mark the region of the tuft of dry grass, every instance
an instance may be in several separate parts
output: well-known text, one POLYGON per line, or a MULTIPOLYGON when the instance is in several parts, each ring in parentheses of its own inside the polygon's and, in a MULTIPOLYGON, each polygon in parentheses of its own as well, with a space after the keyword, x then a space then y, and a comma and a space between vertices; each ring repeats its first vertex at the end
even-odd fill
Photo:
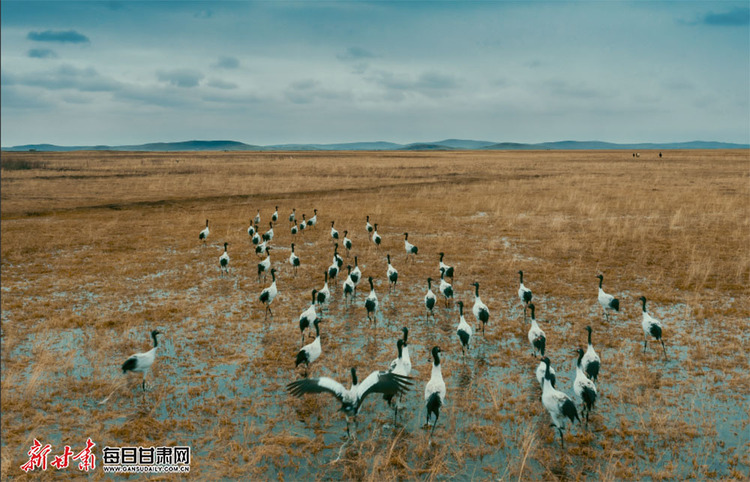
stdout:
POLYGON ((2 321, 0 395, 3 410, 0 478, 19 478, 31 440, 78 447, 89 436, 100 446, 189 445, 193 448, 192 476, 205 479, 502 480, 744 478, 750 470, 747 403, 750 390, 748 284, 750 280, 748 151, 676 151, 633 158, 626 152, 451 152, 3 153, 1 224, 2 321), (333 298, 320 323, 323 355, 311 368, 311 376, 329 376, 348 384, 348 367, 357 366, 361 377, 393 360, 401 326, 408 326, 415 389, 405 396, 397 425, 380 397, 370 396, 361 410, 356 440, 345 441, 345 421, 334 398, 322 394, 292 400, 284 386, 301 375, 293 360, 301 345, 297 317, 309 304, 311 288, 320 288, 334 249, 328 227, 333 219, 340 233, 346 228, 355 245, 343 268, 357 255, 364 277, 373 275, 381 306, 376 325, 368 322, 362 305, 369 288, 362 281, 354 304, 344 305, 340 278, 331 283, 333 298), (517 270, 523 269, 548 339, 548 351, 563 391, 572 393, 574 348, 586 345, 585 325, 594 327, 594 344, 602 359, 598 402, 588 426, 568 428, 564 453, 543 409, 517 293, 517 270), (437 280, 438 251, 455 267, 454 293, 471 308, 475 280, 492 315, 485 336, 476 334, 465 360, 455 335, 458 311, 439 302, 433 319, 426 320, 422 299, 428 275, 437 280), (258 300, 257 262, 246 229, 258 209, 264 229, 276 205, 280 212, 270 258, 277 270, 279 293, 268 321, 258 300), (432 439, 424 426, 423 387, 430 375, 429 349, 442 346, 448 397, 432 439), (153 327, 165 332, 145 395, 137 387, 141 377, 124 378, 118 367, 132 353, 148 350, 153 327), (647 295, 651 314, 662 320, 669 361, 652 341, 644 354, 638 296, 647 295), (292 238, 286 217, 294 206, 298 219, 318 208, 318 225, 293 239, 302 264, 296 277, 287 262, 292 238), (599 272, 605 275, 606 290, 620 298, 622 311, 606 324, 595 298, 599 272), (374 249, 364 230, 366 215, 379 224, 384 246, 374 249), (389 253, 399 273, 398 290, 388 293, 385 256, 389 253), (229 242, 230 276, 220 277, 218 263, 224 241, 229 242), (405 263, 403 232, 420 250, 415 262, 405 263), (212 223, 206 247, 197 239, 207 217, 212 223))

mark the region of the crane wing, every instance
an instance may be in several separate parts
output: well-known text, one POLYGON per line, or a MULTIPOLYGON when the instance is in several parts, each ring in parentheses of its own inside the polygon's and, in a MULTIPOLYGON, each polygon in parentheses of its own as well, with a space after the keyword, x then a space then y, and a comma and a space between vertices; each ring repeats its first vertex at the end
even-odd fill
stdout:
POLYGON ((387 395, 394 395, 406 392, 412 384, 411 377, 396 374, 391 372, 381 371, 374 371, 360 384, 356 387, 356 395, 358 406, 362 403, 365 397, 371 393, 381 393, 387 395))
POLYGON ((292 382, 287 385, 287 390, 293 395, 299 397, 308 393, 329 393, 336 397, 340 402, 344 403, 344 396, 346 392, 346 388, 338 382, 328 377, 319 377, 321 378, 302 379, 292 382))

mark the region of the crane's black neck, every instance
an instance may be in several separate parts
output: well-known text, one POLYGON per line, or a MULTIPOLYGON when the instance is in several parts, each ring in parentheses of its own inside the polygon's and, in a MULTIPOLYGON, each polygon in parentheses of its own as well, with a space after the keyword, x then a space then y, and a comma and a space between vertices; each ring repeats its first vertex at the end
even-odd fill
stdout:
POLYGON ((314 289, 312 291, 312 298, 311 305, 313 305, 315 304, 315 300, 317 292, 317 291, 318 290, 314 289))
POLYGON ((647 301, 645 297, 641 297, 642 305, 642 310, 645 314, 647 311, 646 305, 646 301, 647 301))
POLYGON ((427 278, 428 286, 428 290, 431 290, 431 284, 432 280, 431 278, 427 278))
POLYGON ((478 299, 479 297, 479 284, 477 283, 475 283, 475 295, 478 299))
POLYGON ((403 342, 404 346, 407 346, 407 342, 409 330, 405 326, 403 329, 404 336, 403 337, 403 342))
POLYGON ((460 302, 458 302, 460 316, 464 317, 463 316, 463 302, 458 301, 460 302))
POLYGON ((155 331, 153 331, 151 335, 154 343, 154 348, 158 347, 158 343, 157 336, 159 333, 155 331))
POLYGON ((588 345, 592 345, 591 338, 592 331, 590 327, 587 327, 588 335, 588 345))
POLYGON ((604 278, 600 276, 599 279, 599 289, 602 289, 603 279, 604 278))
POLYGON ((523 284, 523 271, 519 271, 520 280, 520 284, 523 284))
POLYGON ((358 381, 355 368, 351 368, 352 385, 355 386, 358 384, 358 381))
POLYGON ((399 339, 397 342, 397 346, 398 358, 400 359, 402 358, 403 346, 403 340, 399 339))
POLYGON ((355 267, 359 266, 358 265, 358 258, 359 257, 355 256, 355 267))
POLYGON ((532 321, 536 321, 535 318, 535 306, 532 304, 529 305, 529 306, 531 313, 531 317, 532 321))
POLYGON ((434 366, 437 367, 440 365, 440 360, 439 351, 433 349, 433 353, 432 351, 434 362, 434 366))

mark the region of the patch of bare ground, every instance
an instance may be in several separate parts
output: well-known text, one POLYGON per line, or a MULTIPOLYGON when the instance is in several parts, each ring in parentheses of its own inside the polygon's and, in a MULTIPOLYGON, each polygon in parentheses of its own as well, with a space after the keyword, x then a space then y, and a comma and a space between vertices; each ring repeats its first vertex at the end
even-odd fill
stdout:
MULTIPOLYGON (((747 479, 750 467, 748 278, 750 274, 748 151, 675 151, 632 158, 629 152, 274 153, 2 153, 2 436, 0 478, 27 478, 20 469, 34 437, 58 449, 82 446, 88 436, 101 446, 190 445, 193 450, 191 476, 204 479, 354 479, 361 480, 446 479, 543 480, 747 479), (338 402, 325 394, 292 399, 284 386, 303 375, 293 364, 302 342, 297 321, 332 260, 331 220, 342 235, 347 229, 355 247, 349 255, 339 246, 346 267, 357 257, 364 276, 373 276, 381 307, 375 324, 367 321, 363 303, 369 287, 362 281, 353 304, 344 303, 340 276, 330 284, 334 295, 320 322, 323 354, 309 371, 348 383, 349 368, 356 365, 361 377, 395 359, 400 328, 408 325, 415 386, 404 398, 397 423, 380 396, 367 398, 359 416, 355 440, 347 441, 338 402), (566 430, 564 451, 542 404, 517 292, 519 268, 532 292, 560 389, 572 395, 575 349, 586 345, 585 325, 593 327, 593 342, 602 359, 598 402, 588 424, 566 430), (438 253, 457 269, 453 286, 474 328, 472 283, 477 280, 491 316, 485 335, 475 334, 469 354, 463 358, 456 334, 458 310, 440 299, 433 318, 427 318, 423 304, 427 276, 439 280, 438 253), (257 257, 246 230, 259 209, 263 232, 276 205, 280 214, 270 246, 280 291, 267 321, 257 297, 271 279, 257 281, 257 257), (424 428, 423 389, 430 375, 429 350, 436 344, 443 348, 447 401, 432 439, 424 428), (119 367, 130 354, 150 349, 149 330, 164 331, 145 395, 139 388, 140 376, 124 377, 119 367), (653 341, 644 354, 639 296, 648 296, 650 312, 663 321, 667 360, 653 341), (604 289, 620 298, 621 311, 605 323, 596 299, 599 272, 604 274, 604 289), (309 217, 318 209, 318 225, 292 237, 287 219, 292 209, 309 217), (384 244, 376 250, 365 233, 365 215, 378 225, 384 244), (400 274, 397 290, 389 292, 385 272, 388 252, 400 274), (405 261, 403 232, 420 249, 416 261, 405 261), (230 275, 220 276, 218 258, 229 241, 230 275), (296 277, 287 262, 292 241, 302 262, 296 277), (204 247, 197 237, 208 217, 211 233, 204 247)), ((77 476, 75 470, 54 475, 77 476)))

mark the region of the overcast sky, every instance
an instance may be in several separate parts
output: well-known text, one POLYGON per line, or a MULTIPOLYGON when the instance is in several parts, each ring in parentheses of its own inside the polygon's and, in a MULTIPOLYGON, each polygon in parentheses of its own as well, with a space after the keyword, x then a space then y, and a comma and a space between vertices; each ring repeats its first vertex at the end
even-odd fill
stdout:
POLYGON ((610 2, 318 2, 193 2, 175 1, 123 2, 1 1, 1 146, 44 142, 62 145, 125 144, 196 139, 241 141, 252 144, 321 143, 360 141, 424 142, 452 138, 523 142, 594 140, 617 142, 662 142, 704 140, 750 143, 750 10, 747 2, 610 2))

